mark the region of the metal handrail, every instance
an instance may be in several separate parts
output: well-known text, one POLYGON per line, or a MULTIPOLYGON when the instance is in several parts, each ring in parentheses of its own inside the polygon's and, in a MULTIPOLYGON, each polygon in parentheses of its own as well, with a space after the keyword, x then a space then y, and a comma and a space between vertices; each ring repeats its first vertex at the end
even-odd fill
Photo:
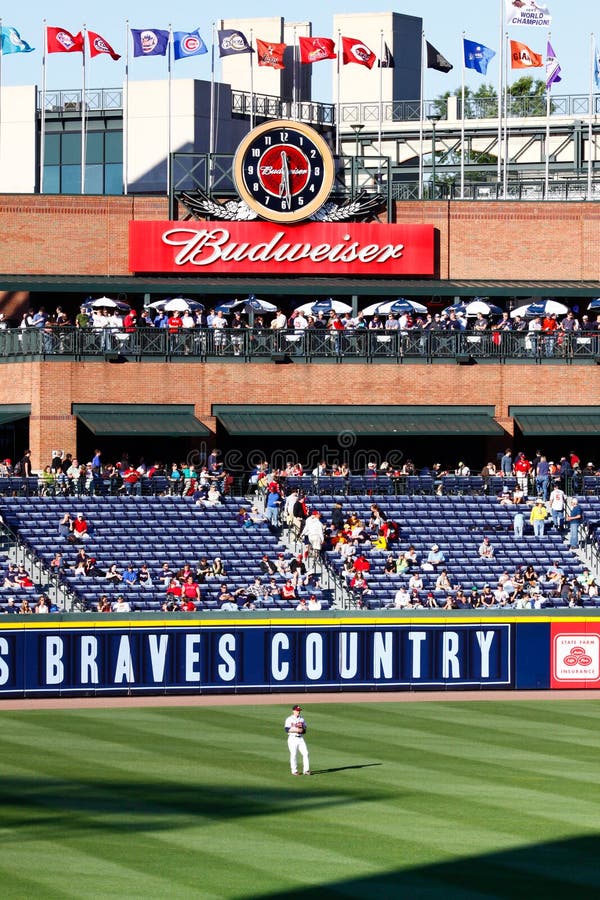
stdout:
POLYGON ((445 361, 465 364, 486 361, 503 363, 515 360, 539 364, 551 359, 567 363, 600 360, 600 331, 582 331, 549 335, 527 331, 426 330, 415 327, 405 331, 312 329, 302 332, 286 329, 277 330, 256 327, 237 330, 228 328, 219 331, 203 327, 183 329, 173 333, 163 328, 140 328, 128 333, 124 329, 60 327, 6 329, 0 332, 0 356, 6 361, 45 361, 104 357, 109 362, 138 361, 152 359, 167 361, 175 359, 193 362, 240 361, 311 362, 316 359, 340 363, 346 361, 403 363, 445 361))

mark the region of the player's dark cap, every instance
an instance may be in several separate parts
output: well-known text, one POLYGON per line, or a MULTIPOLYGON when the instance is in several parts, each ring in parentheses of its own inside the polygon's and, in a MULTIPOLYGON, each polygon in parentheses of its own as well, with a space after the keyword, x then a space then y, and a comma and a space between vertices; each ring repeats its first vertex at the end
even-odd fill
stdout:
POLYGON ((295 711, 301 711, 302 709, 302 707, 298 705, 297 705, 293 707, 294 712, 295 711))

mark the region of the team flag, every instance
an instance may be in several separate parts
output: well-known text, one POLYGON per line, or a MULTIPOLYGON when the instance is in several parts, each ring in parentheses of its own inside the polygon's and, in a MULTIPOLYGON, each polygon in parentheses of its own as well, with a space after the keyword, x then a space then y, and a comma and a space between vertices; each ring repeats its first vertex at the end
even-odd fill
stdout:
POLYGON ((275 69, 284 69, 283 59, 285 50, 287 45, 284 43, 275 43, 256 39, 257 60, 259 66, 267 67, 271 67, 275 69))
POLYGON ((431 44, 426 40, 427 67, 444 73, 447 73, 453 69, 453 65, 431 44))
POLYGON ((112 59, 116 61, 121 58, 119 54, 115 52, 111 45, 100 35, 92 31, 88 30, 87 34, 88 38, 90 57, 94 57, 103 54, 110 55, 112 59))
POLYGON ((206 54, 208 50, 197 29, 189 33, 179 31, 173 32, 173 47, 174 59, 177 60, 193 56, 206 54))
POLYGON ((0 50, 3 54, 7 54, 23 52, 27 53, 31 52, 35 49, 22 39, 17 29, 11 26, 0 26, 0 50))
POLYGON ((595 43, 594 50, 594 79, 596 87, 600 89, 600 52, 598 47, 595 43))
POLYGON ((543 60, 542 55, 534 52, 526 45, 518 41, 510 40, 511 66, 514 69, 530 68, 543 66, 543 60))
POLYGON ((464 49, 464 64, 466 68, 473 69, 483 75, 486 75, 489 62, 496 55, 494 51, 487 47, 467 39, 463 39, 464 49))
POLYGON ((223 29, 218 31, 219 53, 219 57, 249 53, 254 52, 246 37, 241 31, 233 29, 223 29))
POLYGON ((394 58, 390 49, 386 42, 384 42, 383 58, 378 60, 378 68, 394 68, 395 66, 394 58))
POLYGON ((299 37, 300 59, 301 63, 309 64, 328 59, 336 59, 335 47, 335 43, 332 39, 321 37, 299 37))
POLYGON ((507 25, 521 26, 535 26, 549 28, 552 20, 548 7, 544 4, 535 0, 505 0, 506 16, 506 21, 507 25))
POLYGON ((549 90, 553 84, 561 81, 561 68, 550 42, 548 40, 547 44, 546 67, 546 88, 549 90))
POLYGON ((134 57, 147 56, 166 55, 169 42, 169 31, 160 29, 133 29, 132 27, 131 32, 133 43, 133 53, 134 57))
POLYGON ((342 36, 342 60, 344 65, 351 63, 356 63, 365 66, 371 70, 377 58, 375 53, 369 49, 367 45, 361 41, 357 39, 342 36))
POLYGON ((48 53, 59 52, 83 52, 84 48, 83 36, 81 32, 74 35, 62 28, 46 26, 46 45, 48 53))

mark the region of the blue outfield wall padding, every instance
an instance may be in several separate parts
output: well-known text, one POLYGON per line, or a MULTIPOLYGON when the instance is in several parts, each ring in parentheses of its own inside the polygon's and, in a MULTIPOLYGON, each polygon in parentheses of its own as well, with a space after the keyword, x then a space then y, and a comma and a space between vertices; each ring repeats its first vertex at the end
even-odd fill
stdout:
POLYGON ((515 688, 519 690, 532 689, 550 689, 550 631, 551 627, 549 622, 518 624, 515 629, 515 688))

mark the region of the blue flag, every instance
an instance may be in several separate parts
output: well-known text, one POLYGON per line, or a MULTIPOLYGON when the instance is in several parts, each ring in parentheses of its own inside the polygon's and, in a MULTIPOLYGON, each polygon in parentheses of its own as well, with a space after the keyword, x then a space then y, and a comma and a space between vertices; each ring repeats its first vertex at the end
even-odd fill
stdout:
POLYGON ((177 60, 192 56, 205 54, 208 52, 205 44, 199 33, 198 28, 190 33, 177 31, 173 33, 173 43, 174 59, 177 60))
POLYGON ((596 87, 600 89, 600 52, 596 43, 594 46, 594 79, 596 87))
POLYGON ((133 53, 134 57, 145 56, 166 55, 169 42, 169 31, 158 29, 133 29, 132 27, 131 31, 133 42, 133 53))
POLYGON ((464 62, 465 68, 473 69, 483 75, 486 75, 489 61, 496 55, 493 50, 475 42, 463 38, 464 48, 464 62))
POLYGON ((3 54, 7 54, 25 52, 31 52, 35 49, 21 38, 19 32, 14 27, 8 26, 0 26, 1 44, 1 50, 3 54))
POLYGON ((241 31, 234 29, 223 29, 218 31, 219 53, 220 57, 254 52, 245 36, 241 31))

